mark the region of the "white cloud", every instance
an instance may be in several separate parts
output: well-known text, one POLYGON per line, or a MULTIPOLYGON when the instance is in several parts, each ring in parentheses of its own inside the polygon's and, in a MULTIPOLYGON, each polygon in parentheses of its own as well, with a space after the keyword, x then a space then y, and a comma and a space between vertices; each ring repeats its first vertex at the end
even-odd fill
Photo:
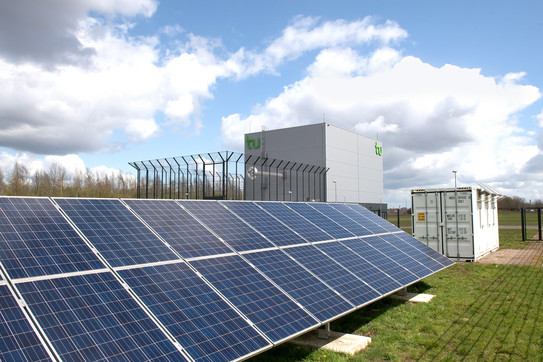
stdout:
POLYGON ((234 68, 239 72, 238 77, 246 77, 264 71, 274 73, 277 66, 286 61, 296 59, 306 52, 324 48, 331 48, 353 46, 375 42, 384 45, 407 38, 407 32, 394 22, 388 21, 383 24, 375 24, 373 17, 367 17, 362 20, 348 21, 340 20, 321 22, 317 18, 305 17, 297 17, 290 26, 284 29, 281 36, 276 39, 262 52, 252 52, 241 48, 234 57, 238 66, 234 68))

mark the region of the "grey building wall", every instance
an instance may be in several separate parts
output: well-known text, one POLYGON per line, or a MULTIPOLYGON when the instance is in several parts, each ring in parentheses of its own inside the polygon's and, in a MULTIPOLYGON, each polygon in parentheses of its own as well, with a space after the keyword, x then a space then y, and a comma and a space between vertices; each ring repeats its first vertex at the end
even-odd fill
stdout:
MULTIPOLYGON (((320 123, 311 125, 250 133, 245 135, 245 157, 259 157, 305 163, 329 168, 323 187, 325 188, 325 200, 315 201, 344 202, 352 202, 366 204, 383 204, 383 175, 382 144, 376 140, 341 128, 327 123, 320 123)), ((312 195, 307 193, 307 188, 317 187, 317 183, 307 179, 307 174, 303 181, 299 174, 293 179, 292 173, 285 172, 281 180, 283 184, 277 187, 286 188, 297 195, 302 193, 300 184, 304 185, 303 200, 312 201, 312 195)), ((273 181, 264 187, 275 187, 273 181)), ((252 189, 258 189, 259 185, 252 183, 252 189)), ((273 190, 266 188, 266 192, 271 195, 273 190)))

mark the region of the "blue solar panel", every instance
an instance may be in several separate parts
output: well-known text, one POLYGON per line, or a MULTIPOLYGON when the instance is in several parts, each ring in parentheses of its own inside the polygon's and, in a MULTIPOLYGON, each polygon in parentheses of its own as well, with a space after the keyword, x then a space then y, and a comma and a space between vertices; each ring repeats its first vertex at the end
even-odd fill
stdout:
POLYGON ((180 360, 186 358, 209 361, 245 359, 318 325, 330 321, 453 264, 450 260, 358 205, 310 203, 88 199, 0 197, 0 261, 39 326, 35 328, 26 310, 18 304, 7 282, 0 277, 0 360, 49 360, 48 345, 64 360, 180 360), (101 263, 93 248, 109 263, 101 263), (105 271, 110 265, 116 272, 105 271), (120 276, 130 287, 119 281, 120 276))
POLYGON ((121 360, 140 361, 164 358, 181 361, 183 357, 174 345, 154 323, 110 272, 106 272, 61 278, 20 283, 17 287, 35 317, 61 358, 68 361, 109 360, 121 360))
POLYGON ((367 229, 373 234, 387 233, 387 230, 362 214, 355 210, 355 207, 363 208, 359 205, 343 204, 329 204, 334 208, 354 221, 367 229))
POLYGON ((235 255, 220 258, 191 261, 190 263, 261 330, 272 342, 277 342, 292 336, 309 328, 318 326, 318 322, 239 256, 235 255))
POLYGON ((199 277, 185 263, 176 263, 151 267, 140 268, 118 271, 121 276, 174 336, 193 359, 198 360, 231 360, 241 358, 265 347, 270 346, 268 342, 222 299, 199 277))
POLYGON ((304 217, 309 220, 320 228, 324 230, 333 237, 337 239, 354 237, 357 236, 346 229, 341 225, 328 217, 322 213, 318 211, 309 204, 305 203, 288 203, 287 206, 297 212, 304 217))
POLYGON ((125 202, 148 224, 184 258, 196 257, 214 255, 233 252, 232 250, 223 243, 214 235, 176 203, 172 200, 148 200, 126 199, 125 202))
POLYGON ((0 285, 0 305, 1 309, 0 318, 0 361, 50 361, 51 359, 44 346, 41 342, 13 296, 6 285, 0 285))
POLYGON ((345 268, 331 259, 319 249, 312 245, 306 245, 285 249, 285 252, 294 258, 305 267, 351 302, 355 306, 360 306, 379 297, 380 293, 377 292, 371 287, 353 275, 345 268))
POLYGON ((178 202, 227 243, 237 251, 246 251, 273 247, 273 245, 240 219, 216 201, 189 201, 183 200, 178 202))
POLYGON ((444 267, 452 266, 455 263, 443 255, 431 248, 426 245, 410 235, 404 232, 400 233, 393 234, 397 237, 403 240, 407 244, 413 248, 417 250, 431 259, 436 261, 444 267))
MULTIPOLYGON (((417 276, 419 279, 432 274, 432 271, 421 263, 406 253, 405 251, 409 252, 409 250, 401 250, 386 240, 394 240, 395 237, 385 239, 386 236, 391 236, 389 235, 375 236, 365 238, 364 241, 368 242, 371 246, 375 248, 397 263, 417 276)), ((398 245, 397 241, 395 245, 398 245)))
POLYGON ((401 230, 394 225, 373 212, 370 211, 364 207, 358 204, 348 204, 352 209, 373 222, 381 227, 388 232, 396 232, 401 230))
POLYGON ((339 211, 335 208, 329 204, 325 203, 311 203, 310 205, 317 210, 332 219, 343 227, 348 230, 352 233, 358 236, 363 236, 373 234, 369 230, 344 214, 339 211))
POLYGON ((103 264, 50 201, 45 198, 23 198, 8 197, 0 199, 0 260, 12 279, 106 268, 103 264))
POLYGON ((265 251, 250 253, 244 255, 246 258, 291 296, 322 322, 338 316, 348 311, 353 309, 352 305, 297 263, 281 250, 269 250, 265 251))
POLYGON ((371 245, 372 241, 371 239, 376 237, 368 237, 363 239, 354 239, 342 241, 340 242, 348 247, 370 262, 379 269, 389 275, 403 286, 406 286, 420 279, 414 274, 377 249, 371 245))
POLYGON ((396 281, 361 256, 340 243, 334 242, 330 242, 316 245, 317 248, 325 252, 354 274, 380 293, 383 295, 387 294, 402 287, 400 283, 396 281))
POLYGON ((80 230, 113 267, 132 265, 179 259, 177 255, 172 251, 118 200, 108 199, 67 199, 56 198, 54 199, 80 230))
POLYGON ((235 213, 270 240, 277 245, 282 246, 292 245, 305 243, 307 242, 290 229, 284 224, 280 222, 254 203, 250 202, 220 202, 226 207, 235 213))
POLYGON ((392 245, 401 250, 412 258, 419 262, 432 272, 432 273, 443 269, 443 265, 438 262, 426 254, 415 248, 398 236, 396 236, 401 233, 397 234, 389 234, 381 235, 380 237, 392 245))
POLYGON ((289 226, 293 230, 307 240, 313 242, 334 239, 332 236, 326 233, 305 218, 301 216, 288 207, 287 207, 285 203, 271 202, 257 202, 255 203, 278 219, 280 221, 289 226))

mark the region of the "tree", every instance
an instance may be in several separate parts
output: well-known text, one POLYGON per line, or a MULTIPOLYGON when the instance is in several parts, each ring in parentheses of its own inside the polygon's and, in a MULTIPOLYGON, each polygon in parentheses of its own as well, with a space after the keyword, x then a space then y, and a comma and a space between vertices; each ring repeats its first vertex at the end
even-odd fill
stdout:
POLYGON ((57 163, 55 162, 50 165, 48 173, 52 188, 52 196, 63 196, 63 192, 65 185, 67 172, 65 168, 57 163))
POLYGON ((5 193, 5 188, 4 175, 1 169, 0 170, 0 195, 4 195, 5 193))
POLYGON ((29 173, 27 168, 23 165, 21 165, 17 162, 16 162, 11 173, 8 181, 9 193, 11 195, 17 196, 28 195, 30 189, 29 185, 30 181, 28 178, 29 173))

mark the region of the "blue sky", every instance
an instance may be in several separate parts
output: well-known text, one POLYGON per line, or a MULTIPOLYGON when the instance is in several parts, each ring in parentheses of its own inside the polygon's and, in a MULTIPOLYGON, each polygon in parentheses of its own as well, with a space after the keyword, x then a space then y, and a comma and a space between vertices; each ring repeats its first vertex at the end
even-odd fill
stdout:
POLYGON ((385 200, 393 205, 404 204, 411 188, 452 186, 454 170, 458 170, 459 184, 489 183, 508 195, 534 200, 543 198, 543 44, 543 4, 535 1, 363 1, 218 1, 90 0, 80 1, 62 0, 2 2, 0 6, 0 168, 6 176, 17 161, 26 163, 31 170, 47 169, 52 162, 61 163, 71 172, 79 168, 133 172, 127 162, 204 152, 228 150, 241 151, 243 133, 263 127, 278 128, 321 122, 324 114, 327 122, 382 140, 385 150, 385 200))

